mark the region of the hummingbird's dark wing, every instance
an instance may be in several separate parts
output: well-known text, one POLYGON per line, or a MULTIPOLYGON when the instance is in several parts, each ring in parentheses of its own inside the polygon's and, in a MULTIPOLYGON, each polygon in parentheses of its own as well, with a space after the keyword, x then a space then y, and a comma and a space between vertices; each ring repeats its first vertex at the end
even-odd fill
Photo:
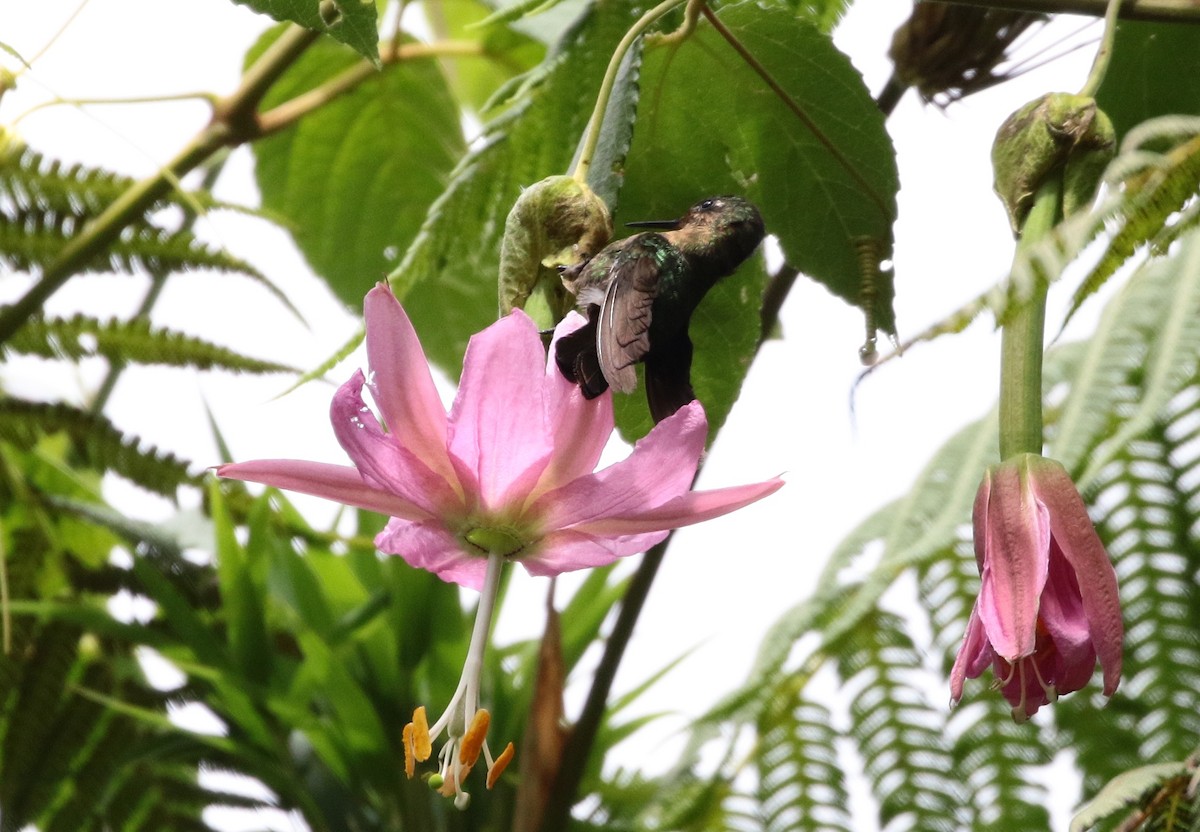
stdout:
POLYGON ((625 393, 631 392, 636 388, 637 378, 634 365, 644 359, 650 350, 650 330, 653 303, 657 296, 665 247, 678 256, 670 246, 657 234, 638 235, 657 239, 636 242, 620 257, 615 260, 599 314, 596 332, 596 352, 600 370, 614 390, 625 393))

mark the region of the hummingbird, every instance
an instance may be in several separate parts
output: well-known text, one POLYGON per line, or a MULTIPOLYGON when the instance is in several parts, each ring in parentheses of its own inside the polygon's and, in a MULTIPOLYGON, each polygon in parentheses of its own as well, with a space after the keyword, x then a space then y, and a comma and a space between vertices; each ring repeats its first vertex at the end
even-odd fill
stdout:
POLYGON ((689 377, 694 348, 688 334, 690 319, 699 302, 718 280, 733 273, 761 242, 765 232, 760 212, 751 202, 736 196, 716 196, 698 202, 676 220, 630 222, 629 227, 650 229, 610 244, 588 260, 562 271, 562 280, 588 318, 586 325, 557 341, 555 360, 564 377, 578 384, 585 398, 593 399, 609 388, 628 394, 637 386, 635 363, 644 362, 647 402, 656 424, 695 398, 689 377))

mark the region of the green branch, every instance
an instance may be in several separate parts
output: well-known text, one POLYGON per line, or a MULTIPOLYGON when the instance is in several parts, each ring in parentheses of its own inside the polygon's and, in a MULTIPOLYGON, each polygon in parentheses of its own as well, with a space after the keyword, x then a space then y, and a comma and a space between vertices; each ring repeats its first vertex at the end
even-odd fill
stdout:
POLYGON ((155 174, 135 184, 64 246, 57 258, 44 269, 39 279, 27 293, 0 313, 0 344, 6 342, 29 318, 38 313, 46 301, 72 276, 84 268, 120 237, 123 230, 140 217, 158 200, 175 187, 180 179, 225 146, 241 143, 256 133, 256 109, 270 86, 320 35, 315 32, 293 25, 274 43, 247 72, 238 90, 215 107, 213 120, 192 139, 179 154, 155 174))

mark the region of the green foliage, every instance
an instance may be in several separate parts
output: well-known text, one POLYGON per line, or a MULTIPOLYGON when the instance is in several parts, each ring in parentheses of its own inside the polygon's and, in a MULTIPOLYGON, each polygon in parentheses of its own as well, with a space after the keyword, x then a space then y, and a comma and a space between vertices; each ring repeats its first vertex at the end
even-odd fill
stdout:
MULTIPOLYGON (((75 235, 133 185, 133 180, 104 170, 77 165, 65 166, 57 160, 47 160, 40 153, 14 141, 0 149, 0 263, 22 270, 38 269, 53 261, 75 235)), ((131 273, 140 269, 155 271, 204 268, 244 274, 262 282, 267 281, 252 265, 220 249, 203 244, 189 230, 168 230, 152 219, 152 212, 169 204, 186 211, 220 206, 207 192, 172 193, 128 227, 118 240, 84 267, 85 271, 119 270, 131 273)))
MULTIPOLYGON (((294 239, 316 272, 327 281, 336 295, 351 308, 361 308, 362 298, 408 248, 433 200, 443 191, 449 172, 464 149, 457 110, 439 66, 432 58, 407 59, 389 65, 296 124, 254 144, 257 178, 267 210, 288 218, 294 239)), ((263 102, 266 107, 282 104, 361 65, 361 58, 335 43, 315 43, 273 87, 263 102)), ((265 34, 251 50, 246 61, 251 64, 280 34, 278 27, 265 34)))
POLYGON ((849 830, 853 828, 848 808, 849 800, 845 785, 845 776, 838 759, 836 743, 840 735, 833 726, 833 718, 828 708, 806 696, 801 685, 793 683, 794 677, 783 685, 778 695, 760 712, 757 732, 761 739, 761 750, 756 756, 759 781, 757 810, 764 832, 814 830, 849 830))
POLYGON ((375 64, 379 64, 377 25, 377 12, 375 2, 358 2, 354 0, 233 0, 237 3, 281 21, 290 21, 312 30, 325 33, 335 40, 345 44, 375 64))
POLYGON ((1170 811, 1150 814, 1146 829, 1192 830, 1200 820, 1200 794, 1193 795, 1189 806, 1188 795, 1189 776, 1196 767, 1194 763, 1173 762, 1142 766, 1114 777, 1103 789, 1076 814, 1071 823, 1070 832, 1083 832, 1105 818, 1127 814, 1131 807, 1150 804, 1165 805, 1170 811))
POLYGON ((0 399, 0 438, 19 447, 32 447, 44 436, 63 433, 70 439, 81 463, 97 471, 112 471, 149 490, 173 498, 177 487, 196 480, 188 471, 188 464, 169 452, 163 453, 152 447, 143 448, 139 439, 123 434, 104 416, 90 413, 63 403, 43 403, 8 397, 0 399))
POLYGON ((183 333, 154 327, 148 320, 141 318, 125 321, 114 319, 105 321, 82 315, 76 315, 68 319, 35 319, 26 324, 6 346, 14 352, 44 357, 77 360, 85 357, 102 356, 113 361, 211 369, 218 368, 233 372, 258 373, 296 372, 285 365, 246 357, 229 349, 183 333))
POLYGON ((496 289, 503 221, 522 189, 552 174, 567 172, 574 146, 588 120, 600 82, 612 50, 632 20, 627 1, 602 4, 591 9, 565 33, 544 63, 525 77, 515 91, 503 101, 506 109, 486 124, 482 135, 454 170, 447 188, 432 206, 420 232, 389 279, 416 326, 428 357, 453 376, 458 373, 469 336, 490 324, 496 317, 496 289))
MULTIPOLYGON (((1117 828, 1133 816, 1145 830, 1198 830, 1194 751, 1200 739, 1200 592, 1200 372, 1200 152, 1194 120, 1149 117, 1197 112, 1197 36, 1186 27, 1124 23, 1100 100, 1125 140, 1097 209, 1062 225, 1005 283, 942 329, 959 328, 984 307, 998 317, 1098 240, 1098 260, 1082 277, 1072 310, 1131 262, 1136 268, 1088 342, 1056 348, 1046 367, 1048 445, 1081 483, 1120 573, 1128 636, 1123 686, 1105 708, 1095 685, 1046 708, 1032 725, 1014 725, 1002 700, 976 681, 952 714, 939 693, 979 587, 967 523, 971 498, 997 441, 993 415, 963 429, 935 455, 910 492, 869 517, 833 553, 814 596, 795 606, 765 637, 749 680, 696 725, 678 764, 661 776, 602 767, 606 751, 645 723, 624 710, 657 676, 610 705, 584 780, 574 826, 608 830, 848 830, 872 810, 882 829, 1046 829, 1047 763, 1075 763, 1090 802, 1075 824, 1117 828), (870 800, 849 808, 848 772, 863 771, 870 800)), ((436 710, 453 695, 472 619, 455 588, 373 550, 381 518, 360 512, 352 535, 313 527, 277 493, 255 498, 241 485, 208 489, 202 509, 209 561, 193 562, 196 542, 108 507, 99 485, 112 472, 168 497, 197 480, 182 461, 126 435, 104 416, 62 403, 0 399, 0 761, 3 824, 42 830, 202 830, 205 806, 261 804, 199 785, 200 767, 255 776, 314 830, 508 828, 518 781, 511 773, 457 814, 419 782, 402 779, 401 729, 419 702, 436 710), (163 654, 187 675, 184 686, 166 693, 148 687, 137 658, 147 648, 163 654), (203 736, 171 723, 169 705, 205 704, 227 731, 203 736), (124 591, 153 601, 151 622, 116 620, 106 602, 124 591), (130 569, 109 562, 120 547, 133 555, 130 569)), ((340 300, 351 306, 389 269, 432 359, 456 373, 468 336, 494 320, 503 226, 523 187, 569 171, 617 43, 646 8, 637 2, 495 4, 488 0, 422 2, 434 44, 376 31, 382 3, 245 0, 253 9, 332 35, 317 41, 266 90, 264 113, 344 84, 345 90, 253 146, 262 198, 340 300), (467 151, 462 116, 490 118, 467 151)), ((719 4, 713 11, 771 79, 763 79, 706 18, 680 42, 648 37, 626 53, 587 181, 620 222, 673 217, 702 196, 735 191, 757 202, 789 262, 865 313, 869 326, 895 332, 889 259, 898 177, 882 114, 827 34, 847 4, 839 0, 719 4)), ((136 184, 98 167, 65 166, 11 141, 0 154, 0 264, 37 272, 136 184)), ((41 315, 8 341, 10 354, 262 373, 287 369, 148 322, 41 315)), ((714 289, 694 316, 694 384, 715 429, 724 421, 757 348, 765 270, 760 257, 714 289)), ((216 268, 266 280, 253 267, 191 235, 189 217, 222 206, 206 189, 169 191, 84 268, 150 273, 158 287, 178 268, 216 268), (165 227, 162 208, 184 212, 183 228, 165 227)), ((484 660, 494 745, 522 738, 533 706, 537 643, 495 644, 484 660)), ((561 658, 567 674, 581 673, 625 587, 612 569, 594 570, 562 608, 561 658)), ((617 401, 622 431, 635 438, 650 427, 639 395, 617 401)), ((278 29, 251 49, 251 61, 266 55, 278 29)), ((683 18, 678 8, 656 25, 665 33, 683 18)))
POLYGON ((1118 27, 1112 60, 1096 97, 1100 107, 1111 117, 1119 136, 1123 137, 1143 122, 1165 115, 1200 115, 1200 36, 1191 25, 1121 21, 1118 27))
MULTIPOLYGON (((701 722, 696 736, 710 738, 714 726, 752 726, 763 737, 787 724, 773 696, 787 678, 801 692, 823 664, 835 662, 841 677, 839 698, 850 701, 847 727, 832 721, 838 737, 852 738, 872 786, 882 826, 986 830, 1047 828, 1045 766, 1060 748, 1072 748, 1088 795, 1122 772, 1148 762, 1184 759, 1200 741, 1200 645, 1195 577, 1200 563, 1194 532, 1200 522, 1200 374, 1192 338, 1198 311, 1191 286, 1199 272, 1194 255, 1200 234, 1183 236, 1173 256, 1144 265, 1108 307, 1094 339, 1058 348, 1048 357, 1044 382, 1053 408, 1046 414, 1052 455, 1063 455, 1098 514, 1097 527, 1117 566, 1127 626, 1123 685, 1106 708, 1096 684, 1055 703, 1052 718, 1035 727, 1012 722, 1007 704, 980 684, 968 685, 965 702, 953 713, 926 703, 923 650, 937 657, 936 676, 942 679, 961 640, 979 585, 972 551, 969 506, 983 469, 996 453, 994 416, 968 427, 939 450, 910 493, 872 515, 838 547, 818 582, 819 594, 797 606, 768 634, 749 680, 701 722), (880 610, 914 576, 924 618, 913 614, 901 619, 880 610), (1110 447, 1113 435, 1132 423, 1140 425, 1135 434, 1110 447)), ((1140 804, 1152 828, 1176 828, 1184 805, 1147 796, 1140 804)), ((841 772, 827 771, 821 785, 837 793, 841 772)))
POLYGON ((477 114, 483 113, 499 85, 532 69, 545 57, 545 47, 538 40, 507 25, 483 22, 492 14, 492 5, 482 0, 441 0, 425 7, 431 22, 440 37, 478 42, 483 59, 467 59, 456 61, 447 72, 447 79, 456 102, 477 114))
MULTIPOLYGON (((819 29, 781 8, 748 2, 722 7, 720 20, 754 56, 787 96, 783 99, 704 21, 682 44, 648 49, 642 68, 639 119, 626 171, 627 183, 617 221, 674 216, 702 196, 739 192, 760 206, 768 232, 778 237, 788 262, 854 305, 863 302, 855 239, 879 240, 882 257, 890 251, 898 178, 892 146, 881 115, 857 72, 819 29)), ((896 330, 889 292, 881 292, 871 313, 879 327, 890 334, 896 330)))

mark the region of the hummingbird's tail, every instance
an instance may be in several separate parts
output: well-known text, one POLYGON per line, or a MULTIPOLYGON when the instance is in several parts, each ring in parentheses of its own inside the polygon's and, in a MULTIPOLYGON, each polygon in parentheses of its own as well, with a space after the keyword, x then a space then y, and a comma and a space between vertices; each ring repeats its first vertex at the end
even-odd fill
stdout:
POLYGON ((656 424, 671 415, 696 398, 690 382, 690 371, 693 353, 693 346, 685 328, 664 345, 658 345, 645 357, 645 381, 647 398, 651 414, 656 424))
POLYGON ((594 305, 588 308, 588 320, 585 325, 562 337, 556 342, 555 361, 560 371, 565 378, 579 385, 582 393, 586 399, 593 399, 601 395, 610 385, 602 373, 596 348, 596 333, 599 307, 594 305))

